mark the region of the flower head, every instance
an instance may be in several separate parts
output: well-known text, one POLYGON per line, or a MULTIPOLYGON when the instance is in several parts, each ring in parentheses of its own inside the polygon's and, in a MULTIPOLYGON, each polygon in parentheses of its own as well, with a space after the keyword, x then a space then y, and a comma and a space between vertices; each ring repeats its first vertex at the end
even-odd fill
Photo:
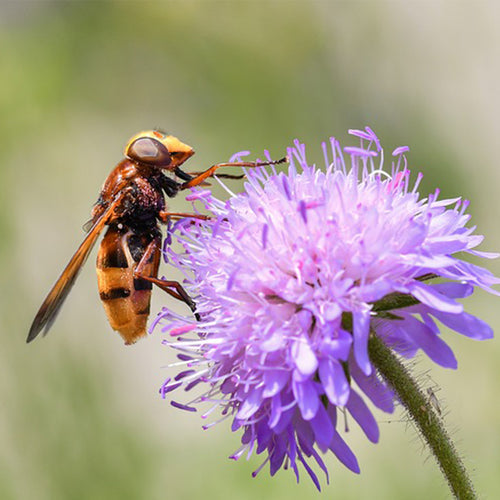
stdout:
POLYGON ((201 201, 212 217, 209 221, 184 220, 171 230, 186 250, 179 255, 167 244, 166 257, 186 273, 186 288, 196 303, 199 320, 164 309, 157 318, 163 331, 178 339, 164 342, 178 350, 179 361, 187 366, 172 380, 168 379, 161 390, 163 396, 182 385, 187 392, 202 383, 206 388, 188 404, 172 403, 190 411, 202 403, 209 405, 204 417, 219 408, 223 417, 232 419, 232 431, 242 428, 242 447, 231 456, 267 452, 261 467, 269 461, 271 476, 284 465, 292 468, 297 476, 300 462, 319 488, 318 480, 310 465, 312 458, 329 477, 319 452, 331 451, 347 468, 359 473, 357 460, 338 430, 338 412, 348 412, 372 442, 379 440, 379 429, 365 399, 387 413, 393 411, 395 397, 374 371, 368 352, 369 335, 377 335, 402 356, 411 357, 420 349, 442 367, 454 368, 458 365, 451 349, 441 337, 436 320, 459 333, 480 340, 493 337, 489 325, 464 311, 457 299, 470 295, 475 285, 489 291, 499 280, 482 268, 460 259, 458 251, 488 258, 495 256, 473 250, 483 239, 467 226, 466 202, 457 199, 438 200, 438 192, 422 199, 417 191, 421 175, 412 184, 405 157, 408 147, 395 149, 390 171, 383 170, 383 151, 372 129, 349 132, 360 139, 360 147, 342 147, 334 138, 324 147, 325 171, 307 164, 304 145, 297 142, 289 150, 289 171, 278 173, 272 168, 249 169, 244 193, 231 195, 227 202, 214 198, 209 191, 194 190, 190 198, 201 201))

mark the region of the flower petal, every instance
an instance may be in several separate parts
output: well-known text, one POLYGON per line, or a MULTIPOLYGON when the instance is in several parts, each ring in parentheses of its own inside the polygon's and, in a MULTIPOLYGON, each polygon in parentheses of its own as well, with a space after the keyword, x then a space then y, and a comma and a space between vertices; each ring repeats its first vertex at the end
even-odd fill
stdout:
POLYGON ((262 403, 262 396, 263 388, 258 388, 250 391, 247 397, 243 401, 236 415, 236 419, 244 420, 249 418, 256 413, 262 403))
POLYGON ((264 372, 264 384, 263 397, 268 398, 272 397, 276 395, 283 389, 290 378, 290 373, 286 370, 269 370, 264 372))
POLYGON ((355 473, 360 473, 360 470, 358 462, 354 454, 345 442, 337 431, 333 437, 330 449, 341 462, 350 470, 355 473))
POLYGON ((344 369, 338 361, 326 358, 320 361, 319 368, 319 377, 329 401, 338 406, 344 406, 348 399, 350 387, 345 374, 344 369))
POLYGON ((346 405, 346 407, 356 421, 360 426, 369 440, 375 443, 378 442, 379 436, 379 429, 375 419, 367 406, 359 395, 353 390, 351 390, 349 400, 346 405))
POLYGON ((354 346, 354 352, 356 361, 358 365, 365 374, 368 375, 372 372, 372 367, 368 355, 368 339, 370 323, 369 319, 370 319, 369 313, 362 312, 364 313, 353 313, 353 324, 354 346))
POLYGON ((383 411, 391 414, 394 410, 394 394, 377 376, 376 372, 372 372, 369 376, 365 375, 359 368, 356 363, 352 363, 350 372, 352 377, 360 388, 372 402, 376 406, 383 411))
POLYGON ((411 295, 424 304, 437 310, 457 314, 463 311, 463 306, 452 299, 442 294, 435 288, 419 282, 414 282, 407 287, 411 295))
POLYGON ((346 361, 351 350, 352 342, 352 335, 335 324, 327 323, 321 330, 322 340, 319 344, 318 349, 321 354, 335 358, 342 361, 346 361))
POLYGON ((287 440, 285 435, 282 434, 275 436, 274 447, 272 452, 270 455, 270 475, 274 476, 275 474, 280 468, 285 458, 286 454, 287 440))
POLYGON ((477 340, 485 340, 493 338, 494 333, 492 328, 487 323, 476 317, 468 313, 464 312, 460 314, 451 314, 438 311, 432 311, 432 314, 440 321, 448 327, 453 330, 470 338, 477 340))
POLYGON ((301 413, 304 420, 310 420, 315 416, 319 405, 319 398, 314 384, 312 381, 308 380, 301 382, 293 380, 292 384, 293 392, 301 413))
POLYGON ((309 421, 314 433, 315 439, 321 451, 326 452, 328 449, 333 438, 335 431, 334 427, 328 414, 323 405, 319 405, 318 410, 314 418, 309 421))
POLYGON ((295 342, 292 347, 292 355, 296 366, 299 372, 304 375, 309 376, 313 374, 316 370, 318 366, 318 361, 307 339, 302 337, 295 342))
POLYGON ((472 285, 468 283, 463 282, 459 283, 453 282, 448 282, 444 283, 433 284, 432 287, 436 289, 439 293, 453 299, 460 298, 464 298, 469 296, 473 293, 474 289, 472 285))
POLYGON ((426 325, 412 317, 408 316, 399 328, 404 330, 407 336, 433 360, 441 366, 448 368, 457 369, 457 361, 450 347, 442 340, 426 325))

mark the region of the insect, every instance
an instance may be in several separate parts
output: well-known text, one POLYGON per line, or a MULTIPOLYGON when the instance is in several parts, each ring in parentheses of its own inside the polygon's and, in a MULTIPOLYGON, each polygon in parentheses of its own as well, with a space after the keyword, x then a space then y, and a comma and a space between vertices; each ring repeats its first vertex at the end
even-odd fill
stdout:
MULTIPOLYGON (((44 336, 52 325, 90 252, 104 227, 108 227, 98 252, 96 269, 100 296, 111 327, 119 332, 126 344, 132 344, 145 335, 150 306, 151 291, 153 283, 175 298, 184 302, 195 312, 195 304, 179 282, 159 279, 158 272, 161 255, 162 234, 158 224, 185 217, 208 218, 203 215, 168 212, 164 196, 172 198, 182 191, 202 184, 221 167, 254 167, 285 162, 286 158, 276 161, 218 163, 201 172, 187 173, 179 168, 194 154, 194 150, 175 137, 157 130, 151 130, 138 133, 129 140, 124 152, 125 158, 115 167, 105 181, 97 201, 92 210, 91 226, 85 238, 46 297, 34 319, 27 338, 27 342, 33 341, 42 331, 44 336)), ((226 178, 242 178, 242 175, 220 174, 226 178)))

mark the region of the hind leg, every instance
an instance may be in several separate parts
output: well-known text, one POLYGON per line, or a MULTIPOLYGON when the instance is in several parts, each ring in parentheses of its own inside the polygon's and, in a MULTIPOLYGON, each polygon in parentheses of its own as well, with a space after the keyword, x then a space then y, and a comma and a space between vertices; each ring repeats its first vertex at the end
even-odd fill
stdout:
POLYGON ((155 258, 155 253, 160 251, 157 240, 153 240, 147 247, 146 250, 138 263, 134 271, 134 278, 142 279, 154 284, 173 297, 187 304, 193 312, 196 310, 196 305, 179 282, 172 280, 164 280, 160 279, 156 276, 152 276, 147 272, 149 267, 151 267, 151 263, 155 258))

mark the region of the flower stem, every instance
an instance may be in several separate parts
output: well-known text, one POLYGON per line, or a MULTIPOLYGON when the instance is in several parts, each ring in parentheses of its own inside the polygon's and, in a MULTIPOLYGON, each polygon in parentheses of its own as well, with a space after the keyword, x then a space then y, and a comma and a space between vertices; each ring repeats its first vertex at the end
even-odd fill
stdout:
POLYGON ((368 344, 369 354, 373 364, 383 378, 395 391, 401 403, 407 411, 430 448, 455 497, 461 500, 477 499, 477 497, 471 481, 454 445, 444 427, 442 421, 435 411, 428 396, 422 391, 407 369, 395 354, 384 343, 372 330, 368 344))

